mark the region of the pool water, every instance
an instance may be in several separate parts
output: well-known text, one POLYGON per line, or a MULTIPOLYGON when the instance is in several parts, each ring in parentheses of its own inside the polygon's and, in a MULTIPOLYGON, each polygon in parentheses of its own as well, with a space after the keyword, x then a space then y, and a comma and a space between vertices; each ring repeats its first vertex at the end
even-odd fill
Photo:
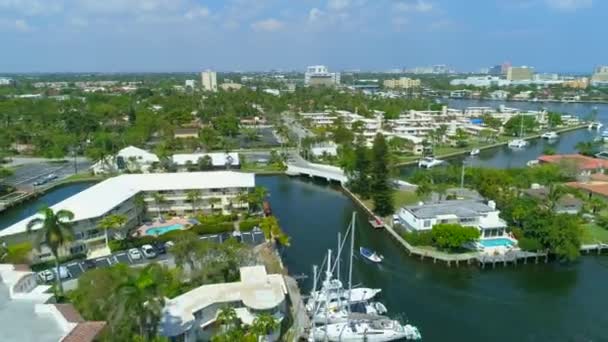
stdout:
POLYGON ((484 247, 508 247, 513 245, 514 244, 512 240, 507 238, 495 238, 491 239, 483 239, 478 242, 484 247))
POLYGON ((171 231, 183 229, 184 225, 182 224, 174 224, 172 225, 155 227, 150 229, 146 230, 146 235, 156 236, 164 234, 171 231))

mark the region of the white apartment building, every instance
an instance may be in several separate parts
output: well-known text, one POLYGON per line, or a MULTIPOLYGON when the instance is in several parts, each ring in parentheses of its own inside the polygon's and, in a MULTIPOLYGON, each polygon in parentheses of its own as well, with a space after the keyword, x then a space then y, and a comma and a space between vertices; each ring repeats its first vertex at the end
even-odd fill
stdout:
POLYGON ((336 112, 336 114, 329 112, 315 112, 313 113, 299 113, 300 118, 306 121, 309 121, 311 125, 315 127, 328 126, 333 125, 338 117, 336 112))
POLYGON ((509 92, 504 90, 498 90, 494 91, 489 94, 491 99, 496 100, 505 100, 508 98, 509 94, 509 92))
POLYGON ((455 79, 450 81, 450 84, 454 86, 471 86, 482 87, 499 86, 499 87, 503 86, 507 86, 511 84, 511 81, 495 76, 473 76, 463 79, 455 79))
MULTIPOLYGON (((279 323, 284 318, 287 308, 286 299, 287 289, 282 274, 267 274, 264 266, 240 267, 240 281, 229 283, 220 283, 201 286, 172 299, 166 299, 159 327, 159 334, 166 337, 171 341, 188 342, 209 341, 218 328, 215 324, 219 311, 226 306, 234 308, 239 320, 246 325, 251 325, 257 316, 261 313, 267 313, 273 316, 279 323)), ((273 342, 278 340, 280 333, 280 328, 271 334, 264 337, 261 341, 273 342)))
POLYGON ((492 201, 485 202, 474 200, 452 200, 433 203, 423 204, 402 207, 397 214, 400 222, 407 230, 416 232, 431 230, 434 225, 439 224, 457 224, 475 227, 480 231, 482 239, 502 236, 506 236, 507 223, 499 217, 500 211, 496 209, 496 204, 492 201))
POLYGON ((405 89, 416 88, 421 86, 421 83, 420 79, 413 79, 406 77, 402 77, 398 79, 390 79, 384 80, 383 84, 385 88, 389 88, 391 89, 395 88, 400 89, 405 89))
POLYGON ((204 91, 207 91, 216 92, 218 87, 217 82, 217 77, 216 72, 210 70, 206 70, 206 71, 201 72, 201 86, 204 91))
POLYGON ((330 73, 327 67, 322 65, 317 65, 313 66, 308 66, 305 75, 304 83, 308 86, 321 85, 328 85, 326 86, 339 85, 340 83, 340 73, 330 73))
POLYGON ((10 85, 14 83, 14 80, 10 78, 0 77, 0 86, 5 86, 10 85))
POLYGON ((196 81, 194 80, 185 80, 184 86, 187 88, 189 87, 190 88, 194 88, 196 85, 196 81))
POLYGON ((608 66, 600 66, 596 68, 595 67, 594 73, 592 76, 591 80, 591 84, 595 86, 597 86, 608 85, 608 66))
MULTIPOLYGON (((124 237, 123 233, 129 228, 137 225, 142 209, 137 207, 134 198, 138 194, 143 195, 147 210, 152 213, 161 212, 183 214, 192 211, 192 205, 187 199, 187 191, 192 190, 200 191, 201 199, 197 206, 199 210, 208 211, 215 209, 227 213, 233 208, 247 208, 247 203, 238 203, 234 199, 240 194, 251 190, 255 185, 255 178, 253 174, 228 171, 212 171, 206 172, 136 174, 127 174, 107 179, 52 206, 53 211, 68 210, 74 213, 73 228, 75 234, 74 241, 60 251, 62 255, 85 253, 104 244, 105 233, 97 226, 100 220, 111 214, 124 214, 129 220, 123 229, 117 232, 117 237, 124 237), (156 203, 154 194, 161 194, 164 198, 163 203, 156 203), (211 198, 219 198, 221 203, 211 204, 211 198)), ((34 218, 40 217, 40 214, 34 214, 0 231, 0 237, 9 244, 31 241, 35 236, 26 233, 27 224, 34 218)), ((51 257, 49 249, 44 247, 37 255, 38 260, 51 257)), ((41 227, 33 227, 34 231, 41 227)))

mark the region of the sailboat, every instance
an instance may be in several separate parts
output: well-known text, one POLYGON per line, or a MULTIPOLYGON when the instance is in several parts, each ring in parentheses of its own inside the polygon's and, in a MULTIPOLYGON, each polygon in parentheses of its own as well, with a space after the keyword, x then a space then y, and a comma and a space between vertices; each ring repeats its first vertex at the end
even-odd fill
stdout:
MULTIPOLYGON (((351 311, 351 305, 346 306, 349 314, 345 321, 336 323, 331 323, 329 318, 330 310, 326 300, 325 312, 325 323, 321 326, 313 327, 308 338, 313 341, 340 341, 357 342, 361 341, 378 342, 385 342, 403 339, 417 340, 421 339, 421 335, 416 327, 408 324, 403 326, 399 321, 390 319, 382 316, 373 316, 367 315, 355 316, 351 311)), ((352 290, 352 275, 354 240, 354 236, 356 213, 354 213, 349 230, 351 243, 349 273, 349 291, 352 290)), ((326 281, 331 276, 330 272, 326 272, 326 281)), ((350 303, 350 297, 346 300, 350 303)), ((331 257, 331 252, 327 255, 331 257)), ((332 269, 328 265, 328 270, 332 269)), ((327 291, 324 295, 328 296, 327 291)))
POLYGON ((528 142, 527 140, 521 138, 522 136, 523 138, 523 122, 524 120, 522 115, 520 113, 520 135, 519 133, 520 138, 512 140, 508 143, 509 148, 521 149, 527 147, 529 143, 528 142))

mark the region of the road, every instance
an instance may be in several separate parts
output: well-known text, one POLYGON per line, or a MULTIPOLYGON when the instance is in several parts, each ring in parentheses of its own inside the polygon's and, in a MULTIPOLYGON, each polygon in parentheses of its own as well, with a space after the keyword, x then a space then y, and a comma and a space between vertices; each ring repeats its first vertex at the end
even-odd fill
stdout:
MULTIPOLYGON (((35 182, 51 174, 54 174, 58 177, 53 181, 59 181, 73 175, 75 170, 73 161, 67 161, 63 163, 53 162, 39 158, 31 159, 28 158, 26 162, 14 164, 14 174, 4 180, 4 182, 16 187, 20 190, 31 191, 34 187, 35 182)), ((91 165, 91 162, 82 158, 78 158, 76 164, 79 173, 86 173, 91 165)))
MULTIPOLYGON (((142 258, 138 260, 132 259, 125 249, 106 256, 89 260, 94 262, 96 268, 101 268, 108 267, 120 263, 124 263, 130 266, 137 267, 142 267, 153 262, 157 262, 165 265, 169 267, 175 267, 174 257, 169 253, 159 255, 151 259, 144 258, 142 252, 142 258)), ((74 260, 60 265, 67 268, 70 274, 69 278, 63 281, 64 286, 67 290, 74 289, 77 285, 77 279, 88 269, 84 260, 74 260)), ((242 233, 240 239, 237 238, 238 241, 254 246, 265 242, 263 232, 257 231, 255 232, 246 232, 242 233)), ((230 238, 232 234, 227 233, 202 236, 199 239, 218 243, 222 243, 230 238)))
POLYGON ((307 137, 315 137, 314 133, 303 127, 301 125, 294 117, 288 115, 284 115, 283 114, 282 119, 291 132, 296 135, 297 139, 300 140, 307 137))

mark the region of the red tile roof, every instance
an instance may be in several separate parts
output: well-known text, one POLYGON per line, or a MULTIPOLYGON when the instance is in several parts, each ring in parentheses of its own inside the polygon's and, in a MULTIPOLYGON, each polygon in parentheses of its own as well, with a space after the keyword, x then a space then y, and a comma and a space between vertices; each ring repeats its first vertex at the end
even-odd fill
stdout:
POLYGON ((575 162, 579 170, 585 170, 608 169, 608 160, 594 158, 577 154, 569 154, 567 155, 544 155, 539 157, 538 160, 542 163, 559 163, 565 161, 575 162))
POLYGON ((72 304, 55 304, 55 306, 58 310, 68 322, 75 323, 85 322, 84 321, 84 320, 77 310, 76 310, 72 304))
POLYGON ((100 321, 89 321, 87 322, 83 322, 78 324, 67 336, 63 338, 61 342, 90 342, 94 341, 96 337, 100 334, 106 325, 106 322, 100 321))
POLYGON ((608 182, 596 182, 593 181, 589 182, 574 182, 566 183, 567 186, 588 191, 592 193, 597 194, 608 197, 608 182))

